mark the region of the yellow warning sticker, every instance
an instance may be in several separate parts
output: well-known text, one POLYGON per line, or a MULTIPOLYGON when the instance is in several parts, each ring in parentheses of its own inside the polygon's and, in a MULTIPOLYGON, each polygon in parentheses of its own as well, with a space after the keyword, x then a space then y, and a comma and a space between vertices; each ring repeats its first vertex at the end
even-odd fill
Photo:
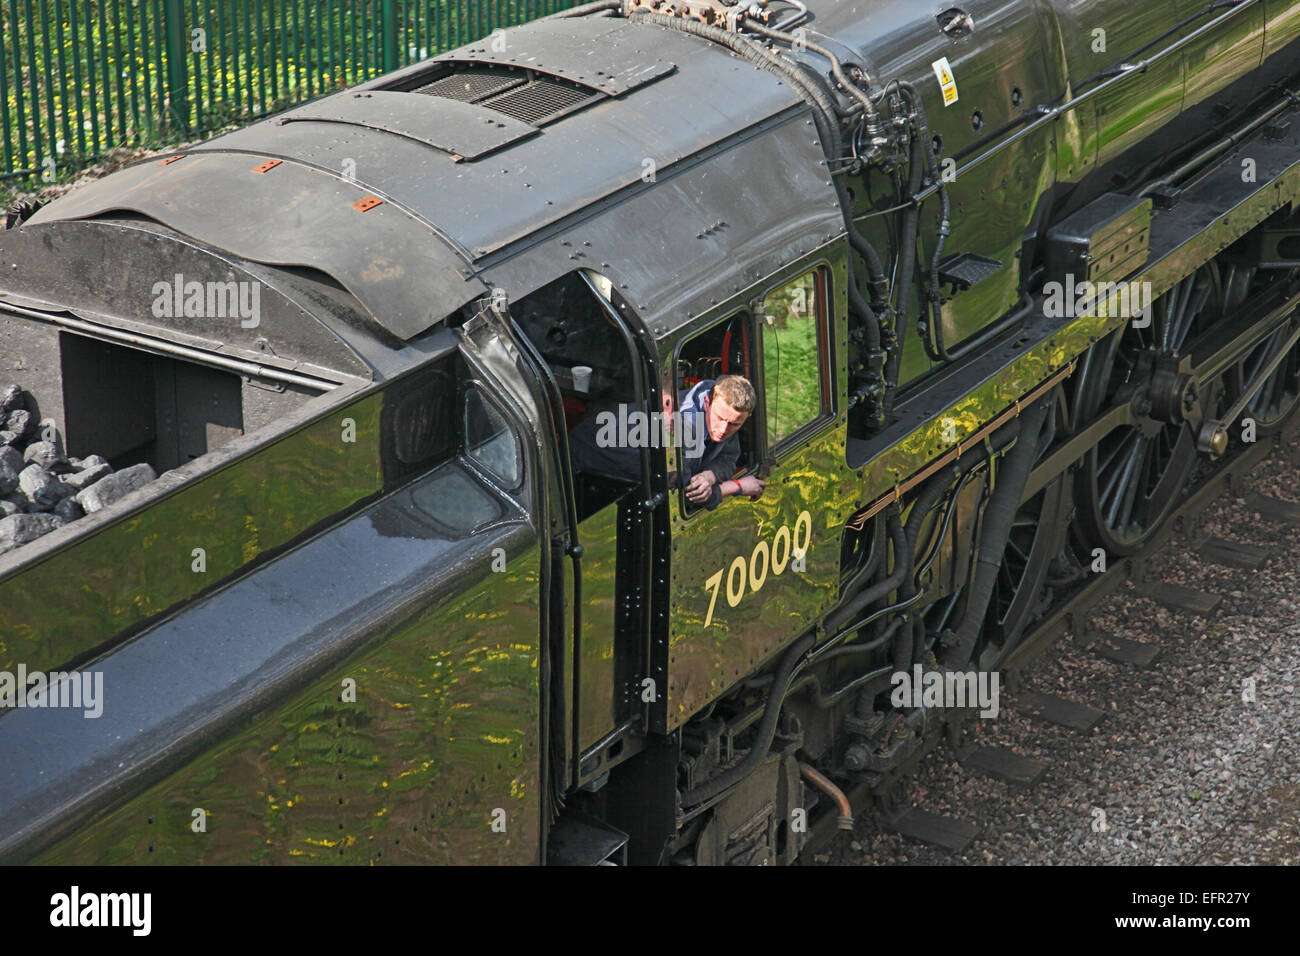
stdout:
POLYGON ((958 100, 958 93, 954 75, 951 67, 946 57, 942 57, 932 63, 932 68, 938 80, 942 92, 944 107, 950 106, 958 100))

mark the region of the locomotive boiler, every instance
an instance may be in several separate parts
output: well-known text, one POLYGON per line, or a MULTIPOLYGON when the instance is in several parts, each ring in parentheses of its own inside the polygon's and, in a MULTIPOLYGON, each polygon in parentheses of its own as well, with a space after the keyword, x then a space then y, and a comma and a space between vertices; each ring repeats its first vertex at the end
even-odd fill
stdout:
POLYGON ((1284 425, 1300 400, 1300 121, 1300 4, 1291 0, 978 0, 922 5, 902 0, 607 0, 520 26, 91 183, 42 208, 18 207, 0 238, 0 375, 15 484, 0 534, 0 728, 0 858, 53 863, 790 863, 821 819, 851 827, 850 791, 889 795, 924 754, 979 714, 898 691, 899 675, 954 675, 974 687, 1019 662, 1034 624, 1101 559, 1131 555, 1159 530, 1198 466, 1284 425), (675 413, 688 390, 731 374, 750 380, 758 400, 740 432, 736 477, 760 477, 765 490, 702 509, 686 498, 682 442, 616 439, 635 450, 631 471, 578 466, 570 438, 599 411, 675 413))

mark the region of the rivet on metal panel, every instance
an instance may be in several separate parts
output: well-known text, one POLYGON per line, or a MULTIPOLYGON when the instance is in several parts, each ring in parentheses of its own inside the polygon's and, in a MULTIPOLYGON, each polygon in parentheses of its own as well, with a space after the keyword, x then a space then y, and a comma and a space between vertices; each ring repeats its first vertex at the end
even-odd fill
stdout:
POLYGON ((268 160, 254 167, 253 168, 253 172, 263 174, 280 165, 281 165, 282 160, 268 160))
POLYGON ((354 208, 362 212, 366 212, 384 202, 374 195, 370 195, 352 204, 354 208))
POLYGON ((165 166, 184 158, 185 158, 186 154, 175 155, 161 161, 156 164, 158 166, 165 166))

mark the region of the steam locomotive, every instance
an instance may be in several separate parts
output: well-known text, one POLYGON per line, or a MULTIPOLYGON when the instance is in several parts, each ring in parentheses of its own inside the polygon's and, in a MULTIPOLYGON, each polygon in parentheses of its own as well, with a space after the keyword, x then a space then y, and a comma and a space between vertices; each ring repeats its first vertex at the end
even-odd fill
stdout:
MULTIPOLYGON (((1300 400, 1300 98, 1300 4, 1289 0, 968 0, 927 6, 901 0, 608 0, 528 23, 84 186, 43 208, 17 208, 0 240, 0 377, 59 454, 161 476, 0 554, 0 676, 12 675, 0 725, 0 859, 54 863, 792 863, 822 819, 851 827, 850 788, 888 798, 916 761, 975 715, 894 692, 897 674, 989 675, 1008 665, 1047 606, 1087 577, 1092 561, 1134 553, 1158 531, 1198 465, 1284 425, 1300 400), (758 402, 739 433, 738 473, 763 479, 764 493, 701 509, 686 498, 681 443, 635 440, 634 473, 575 467, 570 435, 600 409, 676 411, 686 390, 731 374, 748 378, 758 402)), ((19 497, 6 521, 16 528, 44 505, 19 497)))

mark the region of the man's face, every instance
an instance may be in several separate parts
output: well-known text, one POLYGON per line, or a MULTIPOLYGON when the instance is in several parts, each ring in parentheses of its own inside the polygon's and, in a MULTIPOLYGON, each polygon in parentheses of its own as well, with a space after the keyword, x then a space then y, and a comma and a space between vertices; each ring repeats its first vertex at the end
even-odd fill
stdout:
POLYGON ((709 438, 716 443, 724 441, 739 431, 749 416, 748 413, 738 411, 730 406, 721 396, 712 396, 708 401, 706 416, 709 438))

